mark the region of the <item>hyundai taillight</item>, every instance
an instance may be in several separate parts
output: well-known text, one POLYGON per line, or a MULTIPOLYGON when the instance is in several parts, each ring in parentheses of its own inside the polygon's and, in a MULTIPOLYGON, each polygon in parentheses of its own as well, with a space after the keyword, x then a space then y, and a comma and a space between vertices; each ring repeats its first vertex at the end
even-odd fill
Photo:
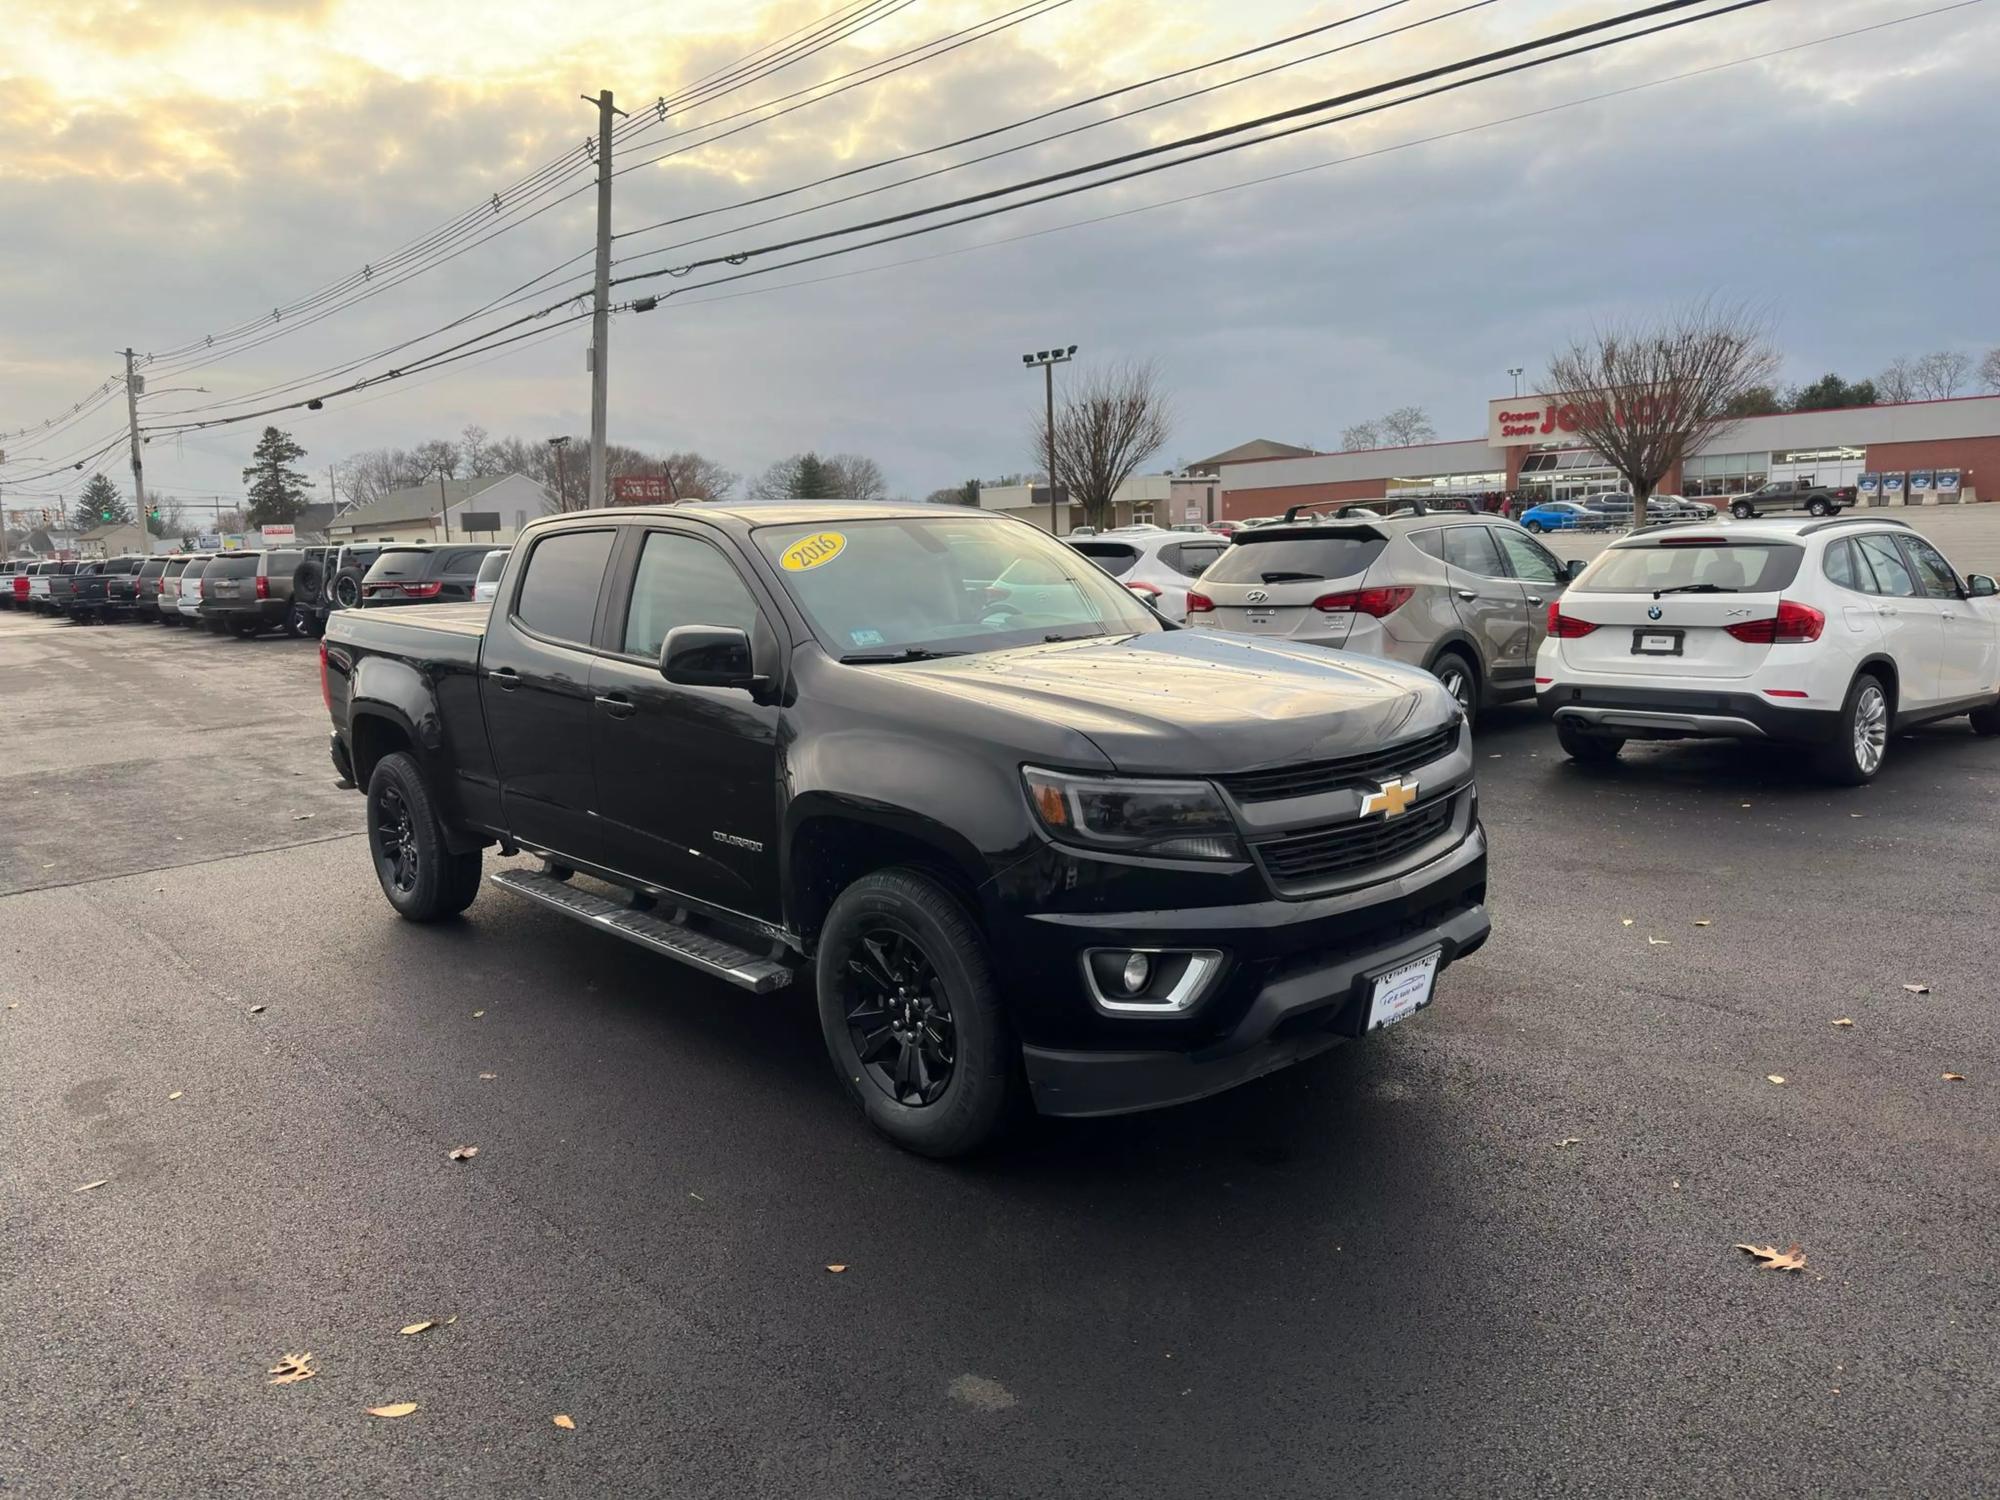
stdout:
POLYGON ((1726 627, 1729 634, 1741 641, 1754 644, 1808 643, 1819 639, 1825 624, 1825 614, 1815 607, 1794 601, 1780 600, 1775 615, 1762 619, 1735 623, 1726 627))
POLYGON ((320 682, 324 706, 331 712, 332 706, 327 647, 322 638, 318 650, 320 682))
POLYGON ((1561 609, 1560 600, 1550 602, 1547 611, 1547 632, 1549 636, 1560 639, 1578 638, 1589 634, 1599 628, 1597 624, 1564 614, 1561 609))
POLYGON ((1407 586, 1379 586, 1324 595, 1314 600, 1312 608, 1324 612, 1356 612, 1379 618, 1389 615, 1409 601, 1415 590, 1407 586))
POLYGON ((1186 612, 1190 614, 1205 612, 1212 612, 1215 606, 1212 600, 1207 596, 1196 591, 1190 590, 1187 595, 1186 612))
POLYGON ((269 598, 269 585, 267 576, 260 574, 255 579, 254 593, 257 599, 262 600, 269 598))

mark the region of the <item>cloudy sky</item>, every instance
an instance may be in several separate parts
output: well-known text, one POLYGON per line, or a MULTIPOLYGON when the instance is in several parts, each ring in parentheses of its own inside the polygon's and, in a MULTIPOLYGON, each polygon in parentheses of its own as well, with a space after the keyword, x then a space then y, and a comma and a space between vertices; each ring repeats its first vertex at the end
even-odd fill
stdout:
MULTIPOLYGON (((616 277, 684 265, 971 194, 1392 79, 1632 8, 1639 1, 1433 0, 1156 4, 1127 0, 856 0, 848 36, 763 78, 702 80, 828 15, 834 0, 424 0, 0 0, 0 433, 65 415, 119 369, 118 348, 154 354, 142 421, 159 427, 298 399, 411 362, 587 289, 594 203, 581 146, 596 113, 577 96, 610 87, 634 118, 615 152, 616 277), (1319 35, 943 152, 751 207, 744 203, 1368 11, 1319 35), (966 45, 773 119, 778 99, 964 33, 966 45), (1091 129, 836 207, 826 201, 1080 125, 1091 129)), ((618 289, 674 295, 611 324, 611 437, 647 448, 695 448, 746 474, 801 448, 871 454, 905 494, 1024 467, 1039 382, 1019 367, 1021 351, 1075 341, 1084 360, 1154 359, 1178 414, 1162 466, 1258 436, 1330 446, 1346 424, 1407 403, 1426 406, 1444 438, 1478 434, 1485 400, 1594 318, 1643 314, 1712 293, 1768 308, 1792 378, 1871 373, 1896 354, 2000 344, 2000 209, 1990 159, 2000 132, 2000 7, 1977 2, 1846 39, 1776 51, 1934 9, 1942 0, 1777 0, 1725 17, 1103 189, 801 267, 719 281, 873 236, 857 235, 618 289)), ((530 337, 281 417, 320 471, 353 451, 482 428, 531 437, 588 429, 587 327, 569 303, 508 331, 530 337)), ((260 421, 153 439, 148 480, 171 493, 234 496, 260 421)), ((6 502, 82 480, 35 477, 119 437, 122 392, 60 426, 1 439, 6 502)), ((130 490, 123 453, 93 460, 130 490)))

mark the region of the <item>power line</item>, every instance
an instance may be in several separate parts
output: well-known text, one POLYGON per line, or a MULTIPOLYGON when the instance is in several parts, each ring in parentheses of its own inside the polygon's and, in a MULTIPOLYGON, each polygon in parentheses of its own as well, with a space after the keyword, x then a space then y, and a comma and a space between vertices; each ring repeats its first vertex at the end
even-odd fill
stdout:
MULTIPOLYGON (((1659 3, 1309 103, 993 189, 821 232, 615 280, 616 286, 668 276, 681 278, 694 270, 723 265, 737 266, 752 258, 899 224, 1211 142, 1224 142, 1207 150, 948 222, 959 224, 1207 159, 1520 71, 1770 2, 1766 0, 1736 0, 1700 15, 1686 16, 1621 37, 1611 37, 1539 59, 1533 59, 1370 108, 1292 126, 1247 139, 1233 139, 1260 127, 1323 113, 1339 106, 1658 15, 1681 11, 1708 0, 1659 0, 1659 3)), ((912 236, 900 233, 870 242, 877 245, 912 236)), ((794 265, 824 257, 814 256, 786 263, 794 265)), ((703 284, 739 279, 732 276, 703 284)))
MULTIPOLYGON (((1232 87, 1462 15, 1500 2, 1496 0, 1470 0, 1456 8, 1197 89, 1148 104, 1124 114, 1112 115, 946 165, 821 202, 625 257, 621 264, 666 254, 714 239, 825 210, 967 168, 1108 125, 1127 123, 1140 115, 1232 87)), ((1409 1, 1392 0, 1348 20, 1358 19, 1409 1)))

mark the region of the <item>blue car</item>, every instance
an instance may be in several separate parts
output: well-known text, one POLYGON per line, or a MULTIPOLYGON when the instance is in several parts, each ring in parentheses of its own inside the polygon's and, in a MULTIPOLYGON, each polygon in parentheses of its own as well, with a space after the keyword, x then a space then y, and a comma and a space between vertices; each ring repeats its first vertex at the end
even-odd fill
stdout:
POLYGON ((1571 501, 1545 502, 1524 512, 1519 518, 1521 524, 1530 532, 1539 533, 1602 525, 1605 519, 1602 515, 1579 503, 1571 501))

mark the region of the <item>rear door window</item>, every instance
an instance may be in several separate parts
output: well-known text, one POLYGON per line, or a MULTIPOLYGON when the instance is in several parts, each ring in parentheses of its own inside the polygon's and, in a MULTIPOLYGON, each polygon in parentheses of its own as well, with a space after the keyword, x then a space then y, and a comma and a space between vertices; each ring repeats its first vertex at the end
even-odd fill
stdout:
POLYGON ((1553 555, 1525 535, 1506 528, 1489 528, 1490 533, 1497 541, 1515 577, 1526 583, 1553 585, 1561 579, 1561 566, 1553 555))
POLYGON ((1259 539, 1256 532, 1246 533, 1218 558, 1204 576, 1210 584, 1266 584, 1346 578, 1363 574, 1380 554, 1386 541, 1371 531, 1318 536, 1295 534, 1259 539))
POLYGON ((1823 572, 1829 581, 1851 591, 1864 593, 1872 590, 1872 579, 1866 575, 1855 554, 1851 538, 1835 541, 1827 548, 1823 563, 1823 572))
POLYGON ((522 625, 536 634, 564 642, 588 644, 615 532, 606 530, 561 533, 541 539, 531 552, 513 612, 522 625))
POLYGON ((1111 576, 1122 576, 1131 570, 1140 557, 1138 549, 1128 544, 1120 543, 1083 541, 1071 544, 1077 552, 1090 559, 1111 576))
POLYGON ((1916 579, 1898 548, 1894 537, 1878 534, 1855 537, 1859 557, 1867 563, 1874 585, 1871 592, 1889 597, 1908 598, 1919 597, 1921 592, 1916 579))
POLYGON ((1443 533, 1445 562, 1454 567, 1483 577, 1505 577, 1508 573, 1488 527, 1475 525, 1449 528, 1443 533))

